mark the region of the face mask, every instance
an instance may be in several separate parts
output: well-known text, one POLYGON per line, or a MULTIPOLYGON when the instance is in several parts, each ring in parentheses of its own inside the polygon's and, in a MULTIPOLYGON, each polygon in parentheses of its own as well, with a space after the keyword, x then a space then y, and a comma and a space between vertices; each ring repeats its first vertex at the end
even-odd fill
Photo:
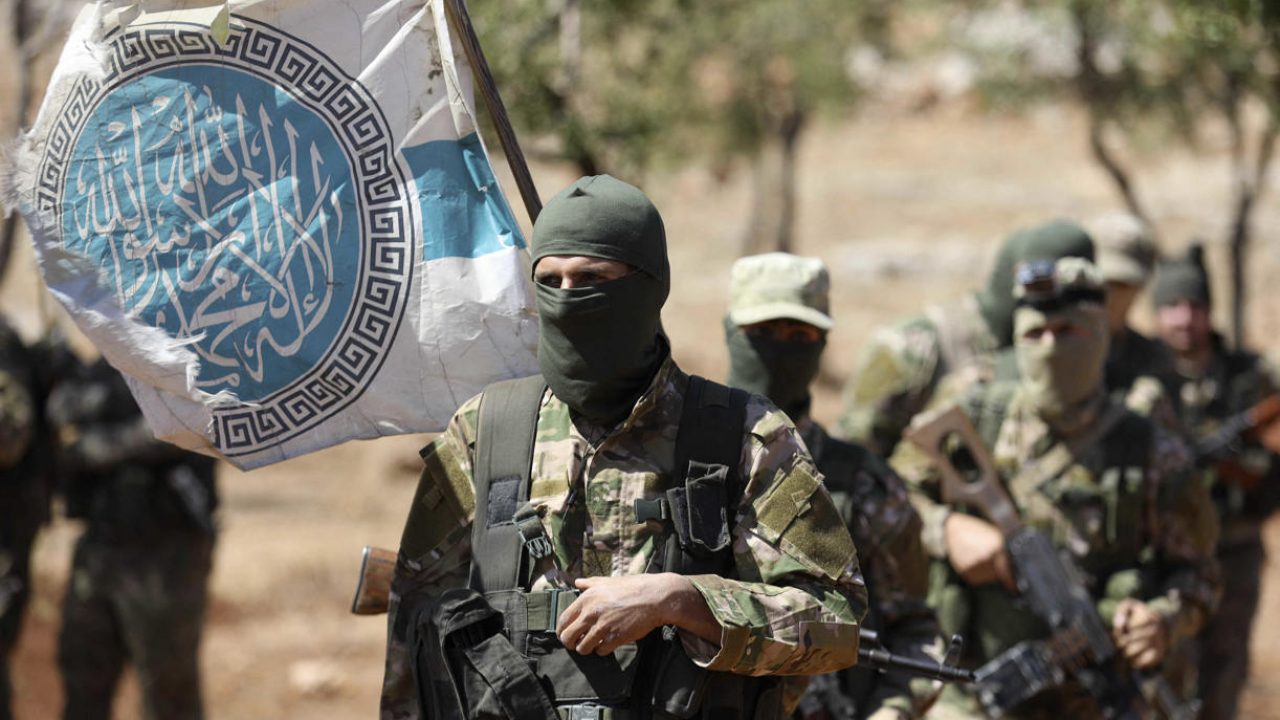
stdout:
POLYGON ((825 339, 815 343, 807 343, 779 341, 759 336, 750 336, 726 318, 725 325, 730 363, 728 384, 767 397, 795 421, 808 414, 810 402, 809 386, 818 373, 821 355, 825 347, 825 339))
POLYGON ((663 285, 643 271, 634 271, 624 277, 592 287, 561 289, 535 284, 537 305, 541 323, 538 359, 543 376, 554 394, 574 411, 596 424, 610 428, 628 415, 669 353, 669 346, 661 328, 660 311, 667 292, 663 285))
POLYGON ((1054 317, 1066 317, 1087 331, 1083 335, 1055 336, 1052 341, 1032 342, 1023 338, 1027 331, 1044 325, 1047 319, 1043 313, 1030 308, 1020 308, 1015 312, 1016 354, 1023 389, 1037 414, 1060 434, 1075 434, 1095 417, 1102 390, 1103 372, 1108 346, 1105 311, 1100 305, 1086 304, 1055 313, 1054 317))

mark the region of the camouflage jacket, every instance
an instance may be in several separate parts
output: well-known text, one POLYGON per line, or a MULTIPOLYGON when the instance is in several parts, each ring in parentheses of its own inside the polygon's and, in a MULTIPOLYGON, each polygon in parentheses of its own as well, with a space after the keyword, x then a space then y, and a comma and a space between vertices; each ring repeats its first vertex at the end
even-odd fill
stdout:
POLYGON ((844 409, 838 427, 841 436, 859 443, 883 457, 890 456, 912 418, 927 407, 942 378, 962 368, 971 368, 985 376, 984 367, 1000 345, 981 314, 976 296, 968 295, 960 302, 948 307, 931 306, 921 314, 875 331, 864 348, 844 393, 844 409))
MULTIPOLYGON (((1110 626, 1117 601, 1130 596, 1145 601, 1166 620, 1171 645, 1196 633, 1216 604, 1219 582, 1213 551, 1218 527, 1203 485, 1189 471, 1187 449, 1176 437, 1135 413, 1125 412, 1113 428, 1064 471, 1045 479, 1023 471, 1050 453, 1060 443, 1022 396, 1018 383, 1002 382, 982 387, 960 404, 989 443, 1004 484, 1026 523, 1043 531, 1076 562, 1106 624, 1110 626)), ((961 632, 970 640, 967 661, 979 665, 1025 639, 1047 637, 1048 628, 1011 594, 998 585, 967 587, 949 567, 943 526, 949 513, 968 511, 941 503, 937 472, 919 449, 903 442, 891 462, 911 487, 911 498, 923 518, 925 547, 936 561, 930 575, 930 597, 946 633, 961 632)), ((1060 688, 1064 698, 1079 694, 1070 685, 1060 688)), ((949 688, 943 699, 964 693, 949 688)))
MULTIPOLYGON (((746 484, 731 532, 737 577, 690 576, 723 631, 718 645, 681 632, 680 637, 691 659, 708 669, 754 675, 802 675, 837 670, 856 661, 858 625, 867 608, 866 592, 853 545, 809 455, 789 419, 766 400, 754 395, 748 403, 739 470, 746 484)), ((570 581, 579 577, 643 574, 666 538, 657 522, 636 523, 634 500, 655 498, 672 484, 670 466, 688 377, 669 358, 626 420, 612 430, 583 433, 563 402, 547 391, 539 413, 531 476, 530 504, 545 511, 543 522, 559 565, 570 581)), ((469 532, 477 512, 472 476, 479 403, 479 396, 464 403, 441 436, 423 450, 425 466, 404 533, 391 597, 387 667, 382 706, 384 719, 417 716, 408 652, 404 646, 407 619, 398 618, 397 608, 413 594, 430 594, 465 585, 471 557, 469 532)), ((807 679, 789 676, 784 690, 793 708, 807 679)), ((549 588, 548 579, 539 577, 531 589, 549 588)))
MULTIPOLYGON (((886 462, 863 447, 830 437, 821 426, 806 416, 796 424, 855 543, 868 589, 870 604, 866 624, 878 632, 885 647, 892 652, 917 659, 939 661, 943 645, 934 614, 927 604, 928 558, 921 542, 921 520, 909 501, 906 485, 886 462)), ((802 711, 811 701, 826 707, 829 717, 844 717, 848 706, 856 707, 859 718, 890 708, 907 717, 920 717, 936 694, 934 681, 910 678, 904 674, 879 673, 854 666, 831 677, 838 692, 831 692, 821 678, 814 682, 801 705, 802 711), (830 706, 838 703, 847 704, 844 708, 830 706)))
MULTIPOLYGON (((1248 409, 1280 388, 1275 368, 1255 353, 1229 351, 1222 339, 1215 335, 1213 356, 1206 371, 1198 377, 1189 377, 1173 370, 1163 375, 1166 390, 1176 401, 1182 426, 1194 438, 1210 435, 1227 419, 1248 409)), ((1256 523, 1280 507, 1280 464, 1275 456, 1256 442, 1244 441, 1238 449, 1209 469, 1207 478, 1215 503, 1224 522, 1224 541, 1238 529, 1249 535, 1256 535, 1256 523)))

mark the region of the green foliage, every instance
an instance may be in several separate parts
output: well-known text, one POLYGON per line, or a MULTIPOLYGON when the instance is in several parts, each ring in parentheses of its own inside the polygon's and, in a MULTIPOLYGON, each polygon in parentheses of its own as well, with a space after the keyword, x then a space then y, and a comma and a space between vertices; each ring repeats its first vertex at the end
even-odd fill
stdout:
POLYGON ((655 162, 687 159, 695 155, 724 157, 754 151, 790 109, 819 112, 847 107, 856 97, 844 65, 852 46, 865 34, 885 32, 884 2, 840 0, 758 0, 580 0, 580 32, 565 45, 565 0, 473 0, 470 11, 516 129, 528 143, 588 170, 639 173, 655 162))
POLYGON ((1143 133, 1173 134, 1192 145, 1197 141, 1201 120, 1211 114, 1236 119, 1247 101, 1262 101, 1275 114, 1280 108, 1280 0, 1039 0, 1024 4, 1031 17, 1058 33, 1066 32, 1077 47, 1077 68, 1066 76, 1047 77, 1035 74, 1023 56, 1033 48, 1007 48, 980 56, 984 71, 981 87, 992 102, 1041 98, 1051 94, 1073 94, 1082 99, 1092 112, 1126 130, 1133 140, 1143 133), (1092 50, 1088 58, 1078 56, 1081 41, 1092 50))

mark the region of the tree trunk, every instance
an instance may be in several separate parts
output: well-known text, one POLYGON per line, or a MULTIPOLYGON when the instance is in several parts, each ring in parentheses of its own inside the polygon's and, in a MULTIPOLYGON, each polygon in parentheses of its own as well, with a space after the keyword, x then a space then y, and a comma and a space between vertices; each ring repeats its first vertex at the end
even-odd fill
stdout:
POLYGON ((1233 162, 1237 180, 1232 222, 1228 243, 1231 280, 1231 335, 1234 346, 1239 350, 1245 347, 1245 326, 1248 296, 1248 279, 1246 270, 1251 242, 1251 217, 1258 200, 1265 188, 1265 178, 1274 153, 1277 137, 1280 132, 1280 124, 1273 118, 1262 133, 1253 168, 1247 169, 1242 130, 1239 153, 1233 153, 1233 162))
POLYGON ((805 125, 802 111, 791 111, 764 141, 754 158, 752 170, 753 202, 750 220, 743 243, 743 256, 776 251, 791 252, 793 248, 793 236, 796 211, 796 157, 799 139, 805 125))
POLYGON ((1106 141, 1107 113, 1110 103, 1106 81, 1096 63, 1097 43, 1095 21, 1087 2, 1074 2, 1072 6, 1072 15, 1078 37, 1077 54, 1079 73, 1076 78, 1076 84, 1079 95, 1088 112, 1088 137, 1091 154, 1113 183, 1128 211, 1146 225, 1152 237, 1152 241, 1158 244, 1157 229, 1139 198, 1128 170, 1113 153, 1106 141))

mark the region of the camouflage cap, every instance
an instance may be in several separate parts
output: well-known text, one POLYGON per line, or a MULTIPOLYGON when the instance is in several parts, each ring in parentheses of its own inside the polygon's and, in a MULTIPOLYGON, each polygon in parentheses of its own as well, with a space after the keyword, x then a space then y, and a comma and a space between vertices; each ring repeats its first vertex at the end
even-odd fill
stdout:
POLYGON ((729 315, 730 322, 740 326, 779 319, 790 319, 808 323, 824 330, 831 329, 832 320, 829 314, 829 275, 824 263, 818 259, 777 252, 740 258, 733 266, 731 273, 729 315))
POLYGON ((1130 213, 1111 213, 1097 218, 1090 224, 1089 231, 1095 241, 1098 259, 1098 268, 1104 281, 1143 286, 1149 279, 1154 269, 1157 254, 1148 226, 1140 219, 1130 213))

